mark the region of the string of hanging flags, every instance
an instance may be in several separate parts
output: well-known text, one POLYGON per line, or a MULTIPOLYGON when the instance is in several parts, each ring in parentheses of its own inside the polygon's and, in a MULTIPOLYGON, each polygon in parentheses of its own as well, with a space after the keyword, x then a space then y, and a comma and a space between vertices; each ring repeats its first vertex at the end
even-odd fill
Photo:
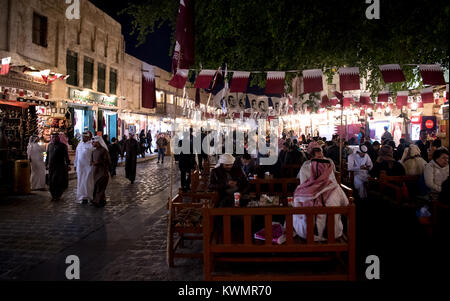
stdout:
MULTIPOLYGON (((303 85, 304 93, 314 93, 323 91, 323 73, 321 69, 311 69, 307 70, 273 71, 267 71, 265 95, 281 95, 285 93, 285 81, 286 73, 293 72, 302 73, 303 85)), ((358 67, 343 67, 338 69, 339 79, 339 87, 341 92, 355 90, 360 90, 360 73, 358 67)), ((418 66, 422 79, 423 85, 446 85, 442 68, 439 64, 422 64, 418 66)), ((230 92, 246 93, 249 79, 251 73, 261 73, 264 71, 236 71, 228 70, 232 75, 230 87, 230 92)), ((379 68, 385 83, 405 82, 406 80, 400 64, 389 64, 387 65, 380 65, 379 68)), ((206 69, 200 71, 194 83, 195 88, 209 89, 214 81, 217 73, 222 73, 221 69, 218 70, 206 69)), ((190 69, 178 69, 168 84, 176 88, 181 89, 185 87, 190 69)))

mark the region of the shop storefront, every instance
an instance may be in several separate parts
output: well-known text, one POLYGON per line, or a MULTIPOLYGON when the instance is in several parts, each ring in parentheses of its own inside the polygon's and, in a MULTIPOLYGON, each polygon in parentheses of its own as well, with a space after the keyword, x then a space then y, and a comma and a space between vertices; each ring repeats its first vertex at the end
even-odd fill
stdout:
POLYGON ((109 96, 85 90, 80 90, 72 88, 69 88, 69 99, 67 102, 69 112, 70 111, 74 128, 74 136, 78 137, 85 131, 90 131, 96 135, 108 135, 110 139, 118 136, 118 125, 117 102, 118 100, 116 96, 109 96))

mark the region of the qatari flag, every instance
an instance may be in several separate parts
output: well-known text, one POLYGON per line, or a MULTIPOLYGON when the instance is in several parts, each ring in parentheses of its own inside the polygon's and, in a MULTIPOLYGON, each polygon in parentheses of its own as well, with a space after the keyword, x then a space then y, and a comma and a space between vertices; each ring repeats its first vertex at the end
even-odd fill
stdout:
POLYGON ((194 84, 194 88, 201 88, 205 89, 209 88, 211 82, 216 72, 216 70, 201 70, 194 84))
POLYGON ((142 77, 142 106, 143 108, 154 109, 156 106, 156 98, 155 79, 154 66, 144 63, 143 62, 142 68, 143 66, 142 77))
POLYGON ((336 106, 338 103, 339 102, 337 98, 331 98, 329 102, 331 106, 336 106))
POLYGON ((176 73, 172 78, 169 83, 171 86, 179 89, 183 89, 186 83, 188 75, 188 70, 186 69, 178 69, 176 73))
POLYGON ((379 67, 383 77, 384 82, 386 83, 401 82, 406 81, 405 77, 401 68, 399 64, 389 64, 387 65, 380 65, 379 67))
POLYGON ((266 95, 279 94, 283 94, 284 92, 284 86, 285 72, 268 72, 267 74, 267 78, 265 92, 266 95))
POLYGON ((434 102, 433 89, 432 87, 430 87, 422 89, 420 93, 421 93, 422 103, 432 103, 434 102))
POLYGON ((248 79, 249 81, 250 72, 235 71, 234 73, 233 71, 233 75, 230 87, 230 92, 238 92, 245 93, 247 89, 248 79))
POLYGON ((360 104, 363 105, 367 105, 371 103, 371 99, 370 92, 364 92, 360 94, 360 104))
POLYGON ((326 93, 322 93, 321 96, 321 107, 324 108, 329 105, 331 104, 327 94, 326 93))
POLYGON ((442 68, 439 64, 435 64, 433 65, 419 65, 419 69, 422 77, 423 84, 426 85, 446 85, 445 80, 443 74, 442 68))
POLYGON ((388 102, 389 92, 385 91, 380 91, 378 95, 377 102, 388 102))
POLYGON ((350 107, 350 106, 353 102, 353 97, 344 97, 343 100, 343 107, 350 107))
POLYGON ((359 90, 360 88, 360 83, 359 68, 357 67, 350 67, 348 68, 341 68, 339 69, 340 89, 341 91, 354 90, 359 90))
POLYGON ((11 57, 7 57, 2 59, 2 63, 1 68, 0 75, 5 75, 9 73, 10 67, 11 57))
POLYGON ((397 108, 401 109, 402 107, 407 105, 408 100, 408 96, 409 92, 407 91, 399 91, 398 93, 397 91, 396 104, 397 108))
POLYGON ((304 70, 303 73, 304 93, 308 93, 319 92, 323 90, 323 85, 322 76, 323 74, 321 69, 311 69, 309 70, 304 70))
POLYGON ((182 69, 187 69, 194 64, 195 59, 194 54, 194 47, 193 16, 193 0, 180 0, 180 2, 176 27, 176 34, 175 32, 176 43, 172 63, 172 72, 175 74, 177 70, 178 62, 179 59, 179 66, 182 69), (179 57, 181 51, 181 57, 179 57))

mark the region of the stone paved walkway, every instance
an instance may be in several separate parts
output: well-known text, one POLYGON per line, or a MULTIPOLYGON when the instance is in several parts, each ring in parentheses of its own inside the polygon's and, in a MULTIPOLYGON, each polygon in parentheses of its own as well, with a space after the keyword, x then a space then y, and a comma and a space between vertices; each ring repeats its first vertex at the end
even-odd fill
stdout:
MULTIPOLYGON (((105 208, 101 209, 86 205, 81 205, 75 202, 76 190, 76 181, 72 180, 61 201, 57 203, 50 202, 49 192, 35 192, 31 195, 25 196, 14 196, 4 197, 0 203, 0 279, 30 279, 34 280, 47 279, 59 279, 65 275, 51 273, 51 262, 60 267, 65 261, 53 262, 66 251, 76 252, 85 250, 87 261, 91 260, 93 256, 102 254, 81 246, 95 240, 94 247, 98 249, 99 244, 106 246, 112 242, 122 241, 120 252, 139 241, 141 236, 154 222, 160 227, 159 232, 163 233, 166 229, 165 223, 166 213, 165 207, 169 192, 168 188, 170 183, 170 161, 162 165, 152 160, 138 164, 137 181, 132 186, 124 176, 124 168, 118 168, 118 176, 110 180, 107 191, 108 204, 105 208)), ((106 247, 102 251, 111 260, 115 257, 114 246, 109 252, 106 247)), ((161 234, 159 244, 165 252, 165 237, 161 234)), ((104 267, 97 265, 95 270, 88 272, 93 275, 104 267)), ((102 263, 106 266, 110 262, 106 261, 102 263)))

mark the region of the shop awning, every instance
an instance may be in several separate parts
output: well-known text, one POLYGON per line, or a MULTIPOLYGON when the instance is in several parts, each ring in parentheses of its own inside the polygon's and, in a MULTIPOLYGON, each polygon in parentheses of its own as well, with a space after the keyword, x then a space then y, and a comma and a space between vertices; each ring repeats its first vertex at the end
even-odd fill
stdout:
POLYGON ((21 107, 26 109, 29 108, 30 104, 31 106, 32 104, 16 101, 2 100, 0 98, 0 104, 2 104, 14 106, 21 107))

